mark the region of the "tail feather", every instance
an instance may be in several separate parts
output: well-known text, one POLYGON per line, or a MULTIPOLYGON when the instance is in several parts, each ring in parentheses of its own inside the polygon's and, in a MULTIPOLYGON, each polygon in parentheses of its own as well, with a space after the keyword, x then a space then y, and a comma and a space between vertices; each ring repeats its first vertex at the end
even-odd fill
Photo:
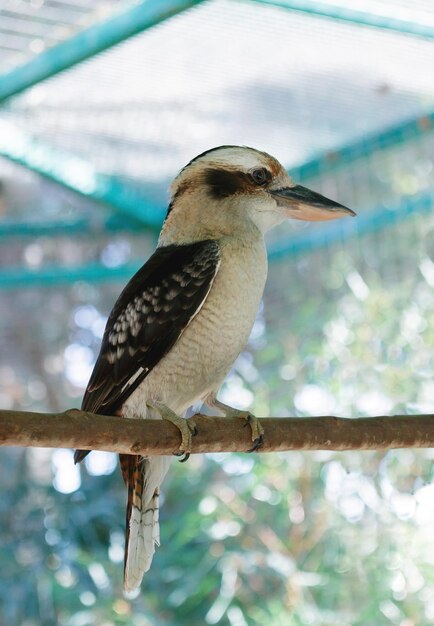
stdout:
POLYGON ((160 541, 159 524, 159 487, 167 472, 171 461, 171 457, 157 457, 145 458, 138 456, 121 455, 121 465, 124 478, 128 485, 128 497, 126 515, 126 536, 124 570, 124 589, 130 591, 138 587, 142 580, 144 573, 149 570, 155 550, 155 545, 159 545, 160 541))

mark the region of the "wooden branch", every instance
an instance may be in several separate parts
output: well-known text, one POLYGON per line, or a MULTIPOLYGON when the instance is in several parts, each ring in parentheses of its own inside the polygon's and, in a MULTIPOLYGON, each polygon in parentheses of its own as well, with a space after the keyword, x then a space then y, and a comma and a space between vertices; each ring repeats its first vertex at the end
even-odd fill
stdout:
MULTIPOLYGON (((166 421, 130 419, 97 415, 73 409, 61 413, 49 414, 4 410, 0 411, 0 445, 7 446, 62 447, 150 455, 165 455, 178 451, 180 443, 180 433, 174 425, 166 421)), ((421 448, 434 447, 434 415, 405 415, 397 416, 348 419, 330 416, 305 418, 262 418, 261 422, 265 431, 264 444, 260 452, 299 450, 342 450, 398 448, 421 448)), ((194 419, 199 432, 193 439, 192 453, 217 452, 246 452, 251 446, 250 429, 243 420, 195 415, 194 419)))

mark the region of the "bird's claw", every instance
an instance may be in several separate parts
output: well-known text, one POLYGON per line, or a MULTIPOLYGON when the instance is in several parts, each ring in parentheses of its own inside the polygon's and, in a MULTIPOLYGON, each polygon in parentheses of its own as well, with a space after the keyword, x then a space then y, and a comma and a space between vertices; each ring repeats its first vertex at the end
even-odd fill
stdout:
POLYGON ((257 417, 248 412, 231 407, 217 400, 214 394, 207 396, 206 405, 212 409, 216 409, 227 418, 240 418, 245 420, 244 426, 250 426, 252 435, 251 439, 253 444, 251 448, 246 451, 248 452, 252 452, 256 451, 263 446, 264 440, 264 429, 257 417))
POLYGON ((250 453, 256 451, 263 446, 264 440, 264 430, 258 418, 248 412, 243 415, 239 415, 246 420, 245 426, 250 426, 252 434, 252 440, 253 444, 251 448, 246 451, 250 453))
POLYGON ((251 448, 246 451, 249 453, 254 452, 256 451, 263 446, 264 440, 264 438, 262 434, 261 435, 253 440, 253 444, 251 448))
MULTIPOLYGON (((187 422, 187 426, 190 432, 190 447, 191 445, 191 438, 198 434, 198 429, 194 421, 190 417, 188 420, 184 419, 182 421, 187 422)), ((178 460, 181 463, 185 463, 190 457, 191 453, 183 448, 183 442, 181 442, 180 451, 176 453, 172 453, 176 456, 184 457, 178 460)), ((181 433, 182 436, 182 430, 181 433)))
POLYGON ((181 443, 179 449, 179 451, 174 453, 175 456, 184 456, 179 462, 184 462, 188 460, 191 452, 192 437, 196 436, 198 432, 195 422, 191 419, 185 419, 179 416, 166 406, 161 404, 155 405, 151 405, 152 406, 157 409, 162 419, 170 422, 177 427, 181 434, 181 443))
POLYGON ((181 433, 181 444, 179 450, 175 455, 184 457, 179 460, 181 463, 185 463, 189 459, 191 452, 191 448, 192 438, 198 434, 198 430, 196 425, 194 421, 190 418, 191 419, 178 418, 182 421, 179 423, 172 422, 178 427, 181 433))

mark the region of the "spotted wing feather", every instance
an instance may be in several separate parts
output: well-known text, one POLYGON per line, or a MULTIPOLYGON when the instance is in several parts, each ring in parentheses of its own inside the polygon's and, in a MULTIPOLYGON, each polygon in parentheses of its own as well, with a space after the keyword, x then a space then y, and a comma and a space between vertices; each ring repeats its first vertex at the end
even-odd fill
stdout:
MULTIPOLYGON (((128 283, 116 302, 107 322, 100 352, 82 402, 82 409, 90 412, 111 415, 116 414, 129 396, 156 365, 174 345, 206 299, 220 264, 220 252, 218 243, 212 240, 183 245, 172 245, 158 248, 145 264, 128 283)), ((87 452, 77 451, 75 456, 76 462, 82 460, 87 452)))

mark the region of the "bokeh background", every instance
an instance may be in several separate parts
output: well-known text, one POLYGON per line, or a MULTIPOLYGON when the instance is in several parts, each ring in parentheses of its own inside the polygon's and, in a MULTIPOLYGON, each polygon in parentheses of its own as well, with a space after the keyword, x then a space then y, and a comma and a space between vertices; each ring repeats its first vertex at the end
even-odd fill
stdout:
MULTIPOLYGON (((344 416, 431 412, 434 401, 434 171, 434 8, 430 0, 299 0, 147 0, 0 0, 0 408, 50 412, 78 406, 98 351, 107 315, 122 286, 151 253, 167 206, 167 189, 172 176, 197 153, 220 144, 246 144, 270 152, 286 165, 296 180, 357 210, 358 219, 326 224, 286 224, 269 235, 270 273, 264 300, 248 346, 235 365, 220 395, 224 401, 262 416, 338 414, 344 416)), ((124 596, 122 587, 125 493, 115 455, 94 452, 81 467, 74 467, 71 450, 0 449, 0 624, 10 626, 203 626, 418 626, 434 622, 434 451, 324 452, 252 455, 207 454, 174 465, 165 483, 161 515, 162 543, 140 593, 124 596)))

